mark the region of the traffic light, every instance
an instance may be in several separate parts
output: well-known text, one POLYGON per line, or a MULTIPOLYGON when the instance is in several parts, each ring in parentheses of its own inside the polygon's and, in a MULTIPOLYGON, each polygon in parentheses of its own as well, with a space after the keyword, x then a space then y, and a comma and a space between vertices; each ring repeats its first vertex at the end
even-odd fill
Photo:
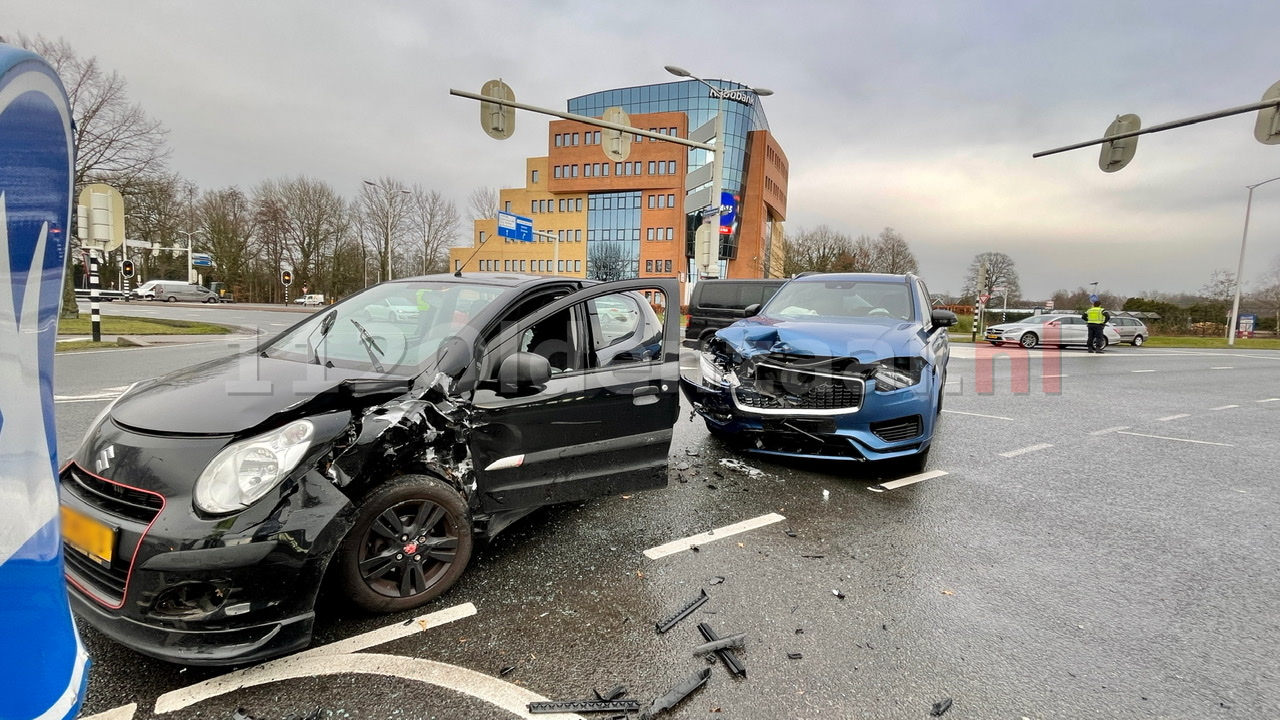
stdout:
POLYGON ((282 284, 286 287, 290 286, 292 282, 292 275, 291 271, 285 270, 281 272, 280 279, 282 284))
POLYGON ((132 278, 135 274, 135 268, 133 260, 124 260, 121 267, 121 273, 124 278, 132 278))

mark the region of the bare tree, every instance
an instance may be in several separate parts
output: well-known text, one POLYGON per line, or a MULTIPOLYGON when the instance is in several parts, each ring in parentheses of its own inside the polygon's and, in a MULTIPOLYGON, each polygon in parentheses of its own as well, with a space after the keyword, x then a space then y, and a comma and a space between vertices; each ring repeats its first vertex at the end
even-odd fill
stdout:
POLYGON ((139 104, 130 102, 126 92, 127 82, 114 71, 108 72, 101 67, 96 58, 81 58, 65 39, 51 40, 39 35, 33 38, 19 33, 16 44, 40 55, 55 69, 65 86, 74 116, 77 152, 75 182, 77 190, 86 183, 100 181, 119 186, 141 176, 160 174, 171 151, 165 145, 167 132, 159 121, 149 118, 139 104))
POLYGON ((500 195, 497 189, 487 187, 478 187, 471 192, 468 201, 468 206, 472 220, 496 218, 498 212, 500 195))
POLYGON ((785 257, 782 270, 785 276, 792 276, 801 272, 854 272, 865 270, 867 265, 867 249, 861 238, 855 241, 824 224, 813 230, 800 230, 785 237, 785 257))
POLYGON ((638 277, 638 259, 629 252, 623 243, 614 241, 597 241, 589 244, 587 256, 587 276, 596 280, 609 281, 638 277))
POLYGON ((973 302, 981 292, 986 292, 995 287, 1005 287, 1009 300, 1016 300, 1021 298, 1020 284, 1014 261, 1006 254, 998 252, 985 252, 977 255, 969 266, 962 295, 966 302, 973 302), (978 288, 978 279, 980 266, 985 263, 987 267, 987 283, 985 288, 978 288))
POLYGON ((890 227, 886 227, 872 244, 871 271, 895 274, 917 273, 919 269, 918 263, 903 235, 890 227))
POLYGON ((398 181, 390 178, 381 178, 375 183, 367 181, 361 188, 358 204, 360 209, 359 232, 371 255, 377 259, 379 271, 378 277, 380 282, 395 276, 397 268, 404 270, 408 266, 402 261, 397 261, 397 250, 406 247, 416 247, 417 243, 409 240, 412 229, 412 193, 398 181))
POLYGON ((448 271, 448 249, 456 243, 461 227, 461 218, 455 203, 436 190, 428 191, 419 186, 415 186, 412 195, 419 233, 420 270, 422 274, 448 271))
POLYGON ((216 268, 214 275, 228 286, 232 294, 244 300, 250 299, 249 289, 247 285, 248 275, 254 255, 254 247, 252 242, 253 224, 252 204, 238 188, 231 188, 205 192, 196 205, 196 216, 216 268))

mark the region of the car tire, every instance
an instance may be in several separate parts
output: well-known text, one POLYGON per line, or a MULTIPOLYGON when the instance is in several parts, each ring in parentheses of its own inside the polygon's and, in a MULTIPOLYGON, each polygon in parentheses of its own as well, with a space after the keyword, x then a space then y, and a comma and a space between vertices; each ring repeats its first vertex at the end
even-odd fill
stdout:
POLYGON ((715 337, 715 331, 711 330, 703 333, 698 340, 696 349, 701 353, 707 351, 707 345, 711 339, 715 337))
POLYGON ((212 297, 207 299, 203 302, 210 304, 217 303, 218 301, 216 297, 212 297))
POLYGON ((1004 343, 993 341, 987 341, 994 347, 998 347, 1002 345, 1004 343))
POLYGON ((1139 347, 1143 345, 1146 339, 1141 335, 1137 335, 1131 340, 1130 344, 1135 347, 1139 347))
POLYGON ((176 296, 170 296, 166 298, 167 303, 168 302, 173 303, 177 302, 177 300, 176 296))
POLYGON ((1109 341, 1104 335, 1100 340, 1100 344, 1097 349, 1099 351, 1105 350, 1109 346, 1109 341))
POLYGON ((1039 343, 1039 337, 1033 332, 1027 332, 1022 335, 1019 340, 1019 344, 1026 349, 1031 349, 1036 347, 1039 343))
POLYGON ((338 574, 343 591, 352 603, 365 610, 382 613, 398 612, 417 608, 438 597, 451 587, 465 571, 473 550, 470 516, 465 502, 460 494, 440 480, 426 475, 404 475, 377 488, 360 502, 351 528, 338 550, 338 574), (423 552, 424 547, 435 552, 423 552))

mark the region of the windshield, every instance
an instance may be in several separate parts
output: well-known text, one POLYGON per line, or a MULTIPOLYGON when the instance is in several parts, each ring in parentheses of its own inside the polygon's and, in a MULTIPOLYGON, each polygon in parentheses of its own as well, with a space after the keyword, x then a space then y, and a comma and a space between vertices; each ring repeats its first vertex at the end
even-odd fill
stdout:
POLYGON ((908 287, 905 283, 835 280, 822 282, 816 281, 790 282, 781 287, 762 310, 762 314, 774 317, 794 317, 817 316, 844 318, 874 318, 908 320, 913 318, 912 304, 908 287))
POLYGON ((265 356, 382 373, 409 375, 422 370, 445 339, 453 335, 503 292, 504 288, 484 285, 423 281, 384 284, 372 287, 328 309, 317 313, 309 320, 282 335, 262 349, 265 356))

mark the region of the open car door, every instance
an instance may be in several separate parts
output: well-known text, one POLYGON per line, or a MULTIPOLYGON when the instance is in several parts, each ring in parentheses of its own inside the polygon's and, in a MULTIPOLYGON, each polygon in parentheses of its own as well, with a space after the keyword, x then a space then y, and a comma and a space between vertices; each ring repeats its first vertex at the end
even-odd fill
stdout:
POLYGON ((481 512, 516 510, 665 486, 670 445, 678 411, 680 317, 677 282, 672 278, 626 280, 592 285, 553 302, 523 318, 505 321, 479 347, 479 378, 473 398, 473 432, 471 448, 481 512))

